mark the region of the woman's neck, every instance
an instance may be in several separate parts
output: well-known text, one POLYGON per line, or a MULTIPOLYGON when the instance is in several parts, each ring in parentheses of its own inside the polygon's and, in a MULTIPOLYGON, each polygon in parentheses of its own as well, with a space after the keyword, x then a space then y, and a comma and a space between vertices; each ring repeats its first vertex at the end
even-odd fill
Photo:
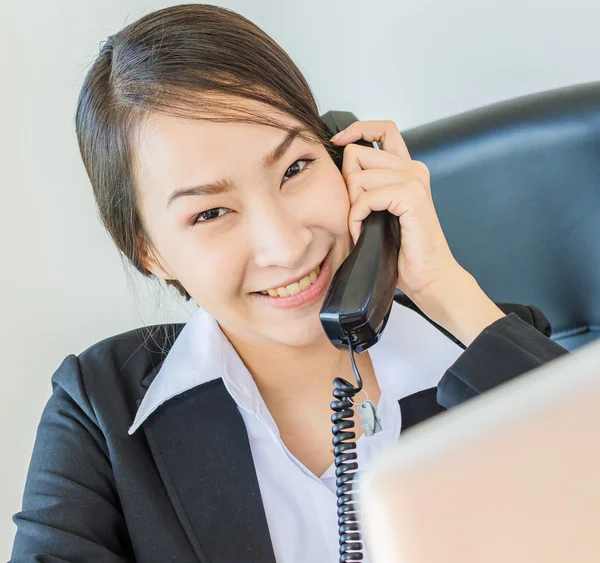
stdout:
MULTIPOLYGON (((337 349, 324 337, 311 345, 299 347, 267 342, 263 343, 249 342, 226 332, 227 337, 249 371, 260 390, 271 393, 290 392, 298 392, 307 387, 319 387, 322 380, 331 386, 334 377, 346 374, 351 366, 349 352, 337 349)), ((355 358, 358 366, 360 356, 355 354, 355 358)))
MULTIPOLYGON (((251 374, 263 399, 272 413, 279 406, 293 400, 302 400, 307 407, 312 403, 329 405, 332 399, 333 381, 335 377, 341 377, 355 385, 355 378, 351 363, 349 352, 334 347, 325 336, 310 346, 300 347, 268 344, 262 345, 245 341, 225 333, 251 374)), ((379 398, 379 388, 368 351, 354 356, 358 369, 369 397, 376 405, 379 398)))

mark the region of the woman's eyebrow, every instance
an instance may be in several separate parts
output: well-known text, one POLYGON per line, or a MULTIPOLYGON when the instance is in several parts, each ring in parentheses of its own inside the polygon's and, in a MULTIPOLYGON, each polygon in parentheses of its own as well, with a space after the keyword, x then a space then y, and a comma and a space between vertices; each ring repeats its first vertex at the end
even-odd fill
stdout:
MULTIPOLYGON (((172 202, 179 198, 188 196, 215 195, 232 191, 234 187, 229 178, 223 178, 211 183, 177 189, 169 196, 166 207, 170 206, 172 202)), ((281 159, 298 135, 302 132, 307 130, 301 127, 296 127, 288 132, 282 142, 271 151, 262 157, 263 167, 267 168, 272 166, 281 159)))
POLYGON ((281 143, 276 147, 271 152, 264 156, 262 161, 265 168, 269 167, 276 163, 285 153, 302 130, 299 126, 289 131, 281 143))

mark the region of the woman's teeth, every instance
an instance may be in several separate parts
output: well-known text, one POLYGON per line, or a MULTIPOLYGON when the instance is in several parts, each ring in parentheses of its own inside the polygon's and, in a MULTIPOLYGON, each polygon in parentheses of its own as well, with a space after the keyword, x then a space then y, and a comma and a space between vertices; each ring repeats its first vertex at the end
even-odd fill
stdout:
POLYGON ((257 293, 265 295, 269 295, 273 297, 286 297, 295 295, 308 288, 311 284, 315 282, 320 271, 320 266, 317 266, 317 268, 309 273, 309 274, 297 282, 295 282, 285 287, 273 288, 266 291, 261 291, 257 293))

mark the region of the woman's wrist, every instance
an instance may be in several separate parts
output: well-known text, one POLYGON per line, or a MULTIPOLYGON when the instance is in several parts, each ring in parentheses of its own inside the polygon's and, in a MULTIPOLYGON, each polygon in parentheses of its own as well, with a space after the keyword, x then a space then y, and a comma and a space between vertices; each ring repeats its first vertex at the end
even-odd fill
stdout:
POLYGON ((464 269, 459 267, 435 283, 429 285, 416 296, 409 296, 417 306, 424 313, 434 322, 449 332, 465 345, 469 346, 482 331, 496 321, 505 316, 501 309, 485 294, 473 276, 464 269))

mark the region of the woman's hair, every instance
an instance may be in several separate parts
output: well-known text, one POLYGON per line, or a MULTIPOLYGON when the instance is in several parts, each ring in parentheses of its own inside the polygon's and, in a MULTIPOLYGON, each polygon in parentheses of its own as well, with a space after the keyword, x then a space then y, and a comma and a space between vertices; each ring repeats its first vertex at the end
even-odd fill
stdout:
MULTIPOLYGON (((77 139, 84 164, 91 183, 101 219, 116 246, 138 271, 145 276, 153 275, 144 267, 142 258, 152 244, 140 216, 135 181, 135 159, 134 142, 142 120, 154 111, 180 117, 225 122, 237 121, 272 126, 288 131, 293 128, 269 115, 243 107, 240 98, 262 102, 294 118, 309 131, 298 135, 306 140, 323 144, 331 154, 333 150, 309 85, 293 61, 276 42, 246 18, 226 8, 202 4, 184 4, 155 11, 132 23, 107 39, 85 77, 78 101, 75 119, 77 139)), ((190 296, 177 280, 165 280, 189 300, 190 296)))

